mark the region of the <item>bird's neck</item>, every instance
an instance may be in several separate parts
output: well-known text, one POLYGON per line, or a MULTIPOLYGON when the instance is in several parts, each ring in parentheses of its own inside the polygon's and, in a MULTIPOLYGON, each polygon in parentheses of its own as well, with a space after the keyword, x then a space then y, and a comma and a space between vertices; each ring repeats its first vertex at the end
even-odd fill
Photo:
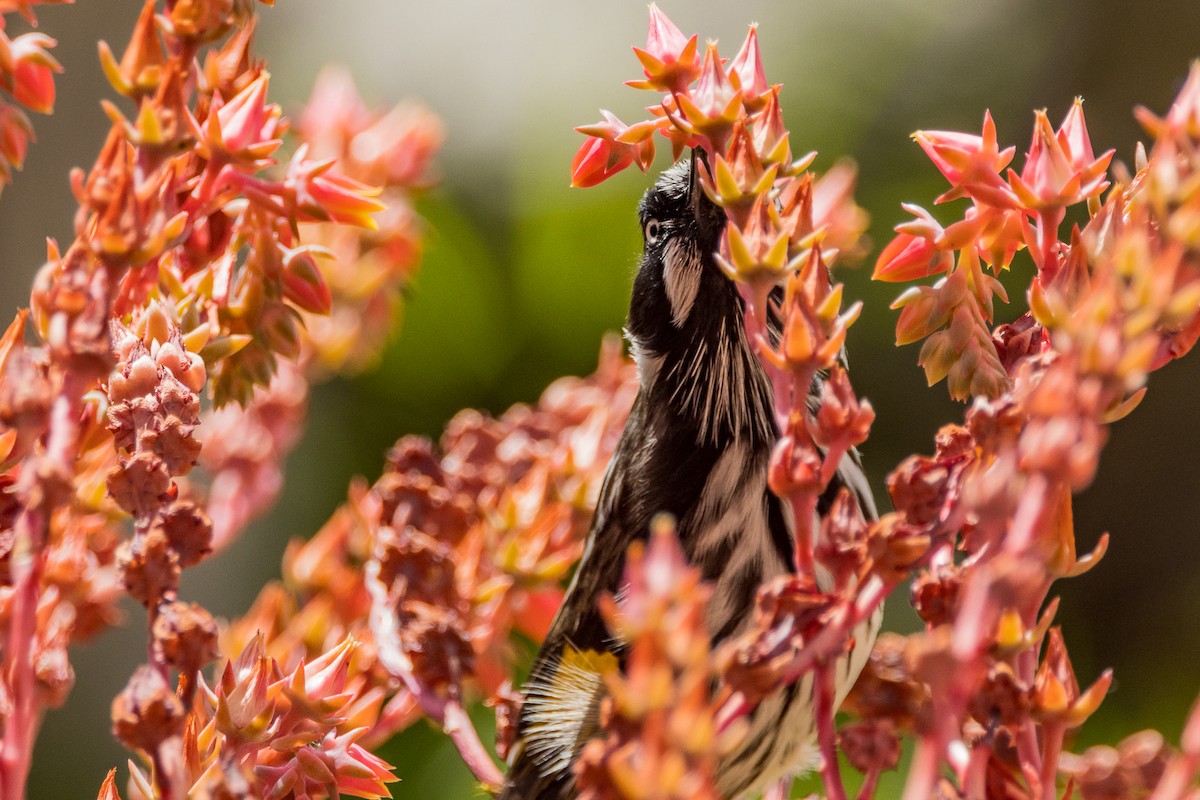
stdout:
POLYGON ((665 352, 657 353, 640 348, 635 338, 632 349, 638 367, 641 390, 655 403, 669 407, 696 444, 721 447, 740 442, 767 448, 776 438, 771 389, 763 368, 748 343, 740 307, 736 313, 701 315, 689 320, 676 339, 676 344, 665 352))

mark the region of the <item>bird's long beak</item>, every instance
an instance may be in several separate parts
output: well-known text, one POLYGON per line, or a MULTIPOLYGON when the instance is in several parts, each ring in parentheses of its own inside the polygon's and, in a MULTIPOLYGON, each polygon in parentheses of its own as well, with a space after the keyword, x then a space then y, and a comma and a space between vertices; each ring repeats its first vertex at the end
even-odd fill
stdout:
POLYGON ((699 194, 703 191, 698 185, 698 162, 702 152, 696 148, 693 148, 692 157, 690 163, 690 170, 688 192, 688 205, 692 210, 694 215, 698 215, 699 207, 699 194))

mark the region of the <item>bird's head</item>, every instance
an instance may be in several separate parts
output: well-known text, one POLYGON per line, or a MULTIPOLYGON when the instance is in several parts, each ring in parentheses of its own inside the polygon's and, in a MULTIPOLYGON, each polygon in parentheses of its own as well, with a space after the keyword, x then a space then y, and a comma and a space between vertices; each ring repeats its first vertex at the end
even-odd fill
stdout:
POLYGON ((665 354, 693 339, 697 325, 707 325, 740 309, 740 300, 733 284, 720 270, 713 257, 726 219, 724 212, 709 200, 697 180, 697 162, 693 159, 679 163, 662 174, 653 188, 647 191, 639 205, 639 218, 644 239, 644 251, 633 287, 627 330, 636 347, 644 352, 656 355, 665 354))

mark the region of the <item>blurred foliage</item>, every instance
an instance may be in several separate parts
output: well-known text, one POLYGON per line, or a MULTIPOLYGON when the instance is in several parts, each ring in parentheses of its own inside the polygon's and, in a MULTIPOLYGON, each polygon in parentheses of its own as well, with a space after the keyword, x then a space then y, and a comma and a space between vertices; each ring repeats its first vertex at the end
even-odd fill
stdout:
MULTIPOLYGON (((292 0, 264 10, 260 33, 278 96, 298 106, 324 62, 345 61, 376 103, 420 96, 448 121, 443 184, 421 206, 435 231, 424 265, 409 294, 399 337, 375 371, 316 391, 307 438, 290 460, 287 486, 275 514, 253 526, 229 551, 189 573, 182 593, 224 616, 242 613, 265 579, 277 576, 284 542, 313 533, 342 499, 351 475, 378 476, 386 448, 403 433, 434 435, 457 409, 474 405, 495 411, 531 399, 557 375, 590 371, 603 332, 621 327, 639 242, 633 208, 649 180, 632 172, 586 192, 568 190, 568 166, 579 140, 569 127, 592 119, 601 104, 621 115, 641 98, 613 88, 637 71, 628 47, 644 37, 645 3, 540 2, 480 7, 466 0, 399 8, 383 0, 292 0)), ((770 74, 783 77, 794 150, 817 149, 819 169, 848 154, 860 163, 859 202, 872 213, 871 237, 878 245, 902 217, 901 200, 927 203, 945 187, 909 135, 916 128, 977 129, 985 107, 996 117, 1001 142, 1026 149, 1033 109, 1045 107, 1057 123, 1075 95, 1084 95, 1093 143, 1129 162, 1139 133, 1131 113, 1136 103, 1163 111, 1200 50, 1200 5, 1193 0, 1042 2, 1035 0, 862 0, 852 3, 678 2, 663 7, 684 30, 715 30, 733 41, 757 18, 770 74)), ((1194 665, 1200 662, 1200 474, 1191 464, 1200 442, 1194 410, 1200 362, 1193 358, 1156 373, 1142 408, 1114 428, 1096 482, 1075 504, 1082 551, 1105 529, 1114 533, 1108 558, 1092 574, 1064 586, 1061 617, 1081 681, 1113 665, 1117 686, 1074 747, 1106 741, 1152 725, 1175 737, 1198 686, 1194 665)), ((67 168, 90 161, 108 125, 96 101, 108 91, 96 63, 96 38, 124 45, 139 4, 82 0, 41 12, 43 26, 61 40, 55 52, 65 66, 56 115, 34 120, 38 137, 24 170, 0 198, 0 286, 6 310, 24 303, 48 235, 69 239, 71 208, 67 168)), ((883 475, 906 454, 931 451, 933 431, 962 414, 941 387, 926 389, 914 348, 892 347, 894 286, 869 284, 867 269, 843 273, 848 295, 867 304, 849 344, 855 387, 872 401, 879 417, 864 457, 880 493, 883 475)), ((67 706, 47 716, 34 766, 29 797, 90 797, 125 752, 108 736, 108 707, 144 648, 144 623, 131 607, 130 624, 77 654, 78 683, 67 706)), ((396 797, 469 797, 474 785, 448 743, 422 723, 392 742, 382 755, 400 767, 396 797)), ((910 626, 914 620, 903 596, 892 601, 887 625, 910 626)))

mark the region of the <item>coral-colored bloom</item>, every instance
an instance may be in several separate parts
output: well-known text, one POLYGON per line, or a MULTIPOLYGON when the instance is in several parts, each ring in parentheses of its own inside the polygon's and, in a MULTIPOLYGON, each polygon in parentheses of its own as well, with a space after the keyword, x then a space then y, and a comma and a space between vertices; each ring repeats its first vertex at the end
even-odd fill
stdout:
POLYGON ((884 248, 877 259, 871 279, 889 282, 905 282, 925 277, 945 271, 952 263, 952 259, 948 262, 944 259, 933 259, 938 251, 931 239, 900 231, 884 248))
POLYGON ((1194 140, 1200 139, 1200 62, 1193 61, 1186 82, 1176 97, 1166 115, 1161 119, 1145 108, 1140 106, 1136 111, 1136 116, 1146 130, 1157 138, 1180 136, 1194 140))
POLYGON ((374 230, 377 226, 372 215, 385 207, 377 199, 382 190, 361 183, 336 170, 332 160, 314 161, 307 158, 307 147, 301 145, 289 164, 284 184, 285 189, 294 193, 294 202, 302 221, 333 221, 374 230))
POLYGON ((11 65, 11 76, 5 75, 0 68, 0 77, 10 90, 17 101, 31 110, 47 114, 52 112, 55 99, 54 73, 63 71, 61 65, 49 54, 48 49, 56 44, 54 39, 41 33, 30 33, 18 36, 10 42, 0 30, 0 63, 11 65))
POLYGON ((1017 202, 1011 190, 998 174, 1012 159, 1015 148, 998 149, 995 125, 989 112, 985 112, 982 136, 951 131, 917 131, 913 137, 954 188, 938 198, 938 203, 968 195, 981 202, 1000 207, 1013 207, 1017 202))
POLYGON ((745 213, 754 203, 758 197, 767 193, 773 185, 778 169, 777 163, 765 168, 752 139, 750 131, 741 119, 735 125, 731 143, 727 154, 716 153, 711 178, 706 170, 700 170, 701 183, 709 197, 736 220, 745 221, 745 213))
POLYGON ((299 119, 298 130, 314 149, 319 142, 322 148, 318 155, 332 155, 344 147, 353 136, 370 124, 371 118, 350 74, 346 69, 339 67, 325 67, 318 75, 304 110, 299 119))
POLYGON ((154 90, 161 79, 165 59, 161 42, 158 36, 155 18, 157 4, 151 0, 146 1, 126 49, 119 63, 108 45, 103 41, 99 43, 100 62, 106 76, 114 89, 126 96, 137 96, 154 90))
POLYGON ((1112 670, 1105 670, 1092 686, 1081 692, 1059 628, 1050 629, 1044 659, 1037 673, 1034 686, 1033 697, 1036 713, 1044 719, 1056 720, 1070 728, 1079 726, 1098 708, 1112 682, 1112 670))
POLYGON ((1057 132, 1053 130, 1044 112, 1036 112, 1033 140, 1020 176, 1009 170, 1009 181, 1013 190, 1025 207, 1032 210, 1052 206, 1068 206, 1099 194, 1109 185, 1104 176, 1114 151, 1109 150, 1098 158, 1094 157, 1083 117, 1082 101, 1078 98, 1057 132))
POLYGON ((720 250, 715 256, 718 265, 734 281, 753 285, 765 293, 792 272, 800 264, 789 257, 789 232, 780 228, 765 196, 759 195, 748 215, 748 221, 743 227, 729 222, 722 235, 720 250))
POLYGON ((602 121, 591 125, 576 127, 577 131, 588 137, 576 154, 572 162, 572 186, 583 188, 599 184, 635 162, 644 173, 653 160, 655 149, 652 135, 659 125, 656 121, 645 121, 628 127, 611 112, 601 109, 602 121))
POLYGON ((733 85, 741 91, 747 105, 753 110, 758 110, 765 103, 767 94, 772 88, 767 82, 758 45, 757 24, 752 24, 740 50, 728 66, 728 73, 733 85))
POLYGON ((707 44, 704 61, 696 84, 689 92, 679 94, 677 98, 682 117, 678 122, 688 131, 708 140, 710 152, 716 153, 723 150, 737 120, 746 114, 742 101, 743 94, 735 88, 722 64, 715 41, 707 44))
POLYGON ((642 64, 646 81, 629 81, 628 85, 641 89, 648 89, 666 92, 684 92, 699 72, 697 61, 697 34, 687 39, 670 19, 652 3, 649 7, 650 14, 646 49, 632 48, 642 64))
POLYGON ((209 114, 206 130, 209 145, 232 156, 256 161, 270 155, 281 143, 279 138, 281 110, 278 105, 265 102, 269 75, 264 72, 230 100, 209 114))
POLYGON ((10 179, 13 171, 22 169, 30 141, 33 139, 33 129, 28 118, 21 109, 9 104, 0 102, 0 187, 10 179))

